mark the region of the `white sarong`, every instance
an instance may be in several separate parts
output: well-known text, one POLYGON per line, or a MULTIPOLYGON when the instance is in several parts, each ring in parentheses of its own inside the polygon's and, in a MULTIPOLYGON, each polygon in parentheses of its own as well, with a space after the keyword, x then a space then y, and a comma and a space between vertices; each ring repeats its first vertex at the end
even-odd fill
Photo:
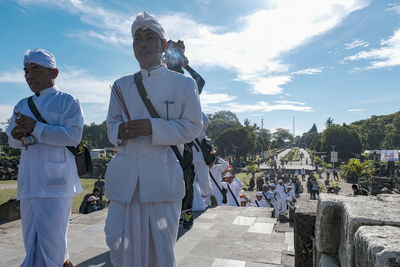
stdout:
POLYGON ((193 184, 193 198, 192 211, 205 211, 206 207, 207 207, 203 198, 201 195, 199 185, 196 180, 196 177, 195 180, 193 184))
POLYGON ((202 161, 194 162, 193 163, 195 170, 195 177, 199 187, 201 195, 204 198, 209 198, 213 193, 212 183, 211 179, 209 175, 209 168, 204 161, 203 159, 202 161))
POLYGON ((110 249, 110 253, 111 263, 115 266, 127 267, 164 266, 176 266, 175 259, 175 247, 177 236, 181 211, 181 201, 144 203, 140 202, 139 190, 137 185, 132 201, 127 203, 112 200, 108 209, 108 213, 105 225, 106 242, 110 249))
POLYGON ((63 266, 64 261, 68 257, 67 246, 67 234, 69 221, 72 205, 72 198, 29 198, 27 199, 21 199, 20 203, 21 215, 21 220, 26 257, 20 267, 35 267, 39 266, 54 267, 58 267, 63 266))

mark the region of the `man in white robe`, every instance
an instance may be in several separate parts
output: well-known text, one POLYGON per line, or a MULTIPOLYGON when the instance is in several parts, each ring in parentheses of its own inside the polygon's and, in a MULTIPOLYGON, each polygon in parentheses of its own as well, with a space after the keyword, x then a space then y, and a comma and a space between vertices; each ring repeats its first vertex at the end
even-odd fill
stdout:
POLYGON ((210 167, 210 176, 212 175, 211 179, 211 183, 213 192, 213 195, 215 198, 218 206, 221 206, 223 197, 221 192, 218 188, 222 189, 222 173, 228 168, 229 164, 229 163, 222 159, 217 156, 215 161, 210 167))
POLYGON ((240 191, 239 184, 237 184, 234 180, 232 173, 228 171, 223 178, 227 181, 221 183, 223 187, 227 190, 226 195, 227 193, 227 203, 223 205, 226 206, 240 206, 240 191))
POLYGON ((81 140, 83 128, 83 117, 81 108, 77 99, 66 93, 59 91, 54 82, 58 74, 54 55, 43 49, 35 49, 26 51, 24 59, 25 78, 31 90, 35 93, 31 99, 42 117, 47 123, 38 121, 28 105, 28 98, 24 98, 16 105, 7 130, 8 139, 11 147, 21 149, 21 154, 18 175, 17 197, 20 201, 22 230, 26 255, 21 267, 31 267, 44 266, 51 267, 72 266, 68 258, 67 245, 67 231, 73 196, 82 192, 74 156, 65 146, 77 146, 81 140))
POLYGON ((269 203, 271 203, 274 208, 274 216, 275 218, 279 218, 279 205, 281 198, 280 199, 280 194, 277 192, 276 187, 274 183, 271 183, 269 186, 270 190, 267 193, 267 199, 269 199, 269 203))
POLYGON ((203 211, 207 208, 205 202, 203 198, 209 198, 213 193, 212 189, 211 179, 209 175, 209 166, 205 163, 202 151, 200 146, 201 142, 205 137, 205 133, 207 129, 209 124, 209 120, 207 116, 203 112, 203 128, 201 134, 195 140, 192 147, 193 153, 193 163, 195 170, 195 178, 193 186, 194 192, 192 211, 203 211))
POLYGON ((256 193, 256 199, 252 202, 254 203, 252 203, 254 207, 269 207, 268 203, 263 199, 262 191, 261 193, 260 191, 256 193))
POLYGON ((277 184, 276 189, 279 194, 280 198, 278 203, 280 212, 287 213, 288 213, 287 205, 286 200, 287 184, 284 183, 282 179, 279 179, 278 182, 278 186, 277 184))
POLYGON ((162 53, 165 49, 166 43, 162 26, 154 17, 145 12, 140 12, 132 25, 133 47, 135 56, 141 68, 140 72, 147 96, 161 118, 152 118, 145 106, 136 86, 133 75, 123 77, 115 81, 112 90, 107 118, 108 136, 111 142, 118 147, 118 154, 111 160, 106 172, 106 196, 111 200, 105 226, 106 242, 110 249, 111 263, 115 266, 129 267, 164 266, 176 266, 174 253, 182 202, 185 192, 185 188, 182 168, 170 145, 177 145, 180 153, 183 153, 183 144, 190 142, 201 133, 202 126, 202 114, 195 81, 191 78, 167 69, 161 62, 162 53))

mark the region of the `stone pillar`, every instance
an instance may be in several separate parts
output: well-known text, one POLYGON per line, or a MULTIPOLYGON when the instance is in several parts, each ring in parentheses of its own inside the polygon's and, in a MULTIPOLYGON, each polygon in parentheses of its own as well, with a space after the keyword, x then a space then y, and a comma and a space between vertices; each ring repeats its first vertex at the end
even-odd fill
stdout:
POLYGON ((313 244, 315 228, 315 224, 317 205, 317 201, 313 200, 300 200, 296 203, 296 207, 294 215, 294 235, 295 257, 295 267, 313 266, 313 244))

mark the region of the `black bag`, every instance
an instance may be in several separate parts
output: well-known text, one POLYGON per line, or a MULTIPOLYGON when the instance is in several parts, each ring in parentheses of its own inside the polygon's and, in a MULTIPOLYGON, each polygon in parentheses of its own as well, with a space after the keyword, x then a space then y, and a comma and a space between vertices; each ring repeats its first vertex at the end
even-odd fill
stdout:
POLYGON ((79 209, 79 213, 84 214, 88 214, 88 198, 92 195, 89 193, 85 195, 83 199, 79 209))
POLYGON ((209 165, 215 161, 216 155, 215 155, 213 147, 210 141, 204 138, 201 142, 196 138, 195 140, 197 144, 200 148, 202 152, 204 160, 207 165, 209 165))
MULTIPOLYGON (((66 146, 66 148, 75 156, 75 160, 77 167, 79 177, 87 173, 91 174, 92 172, 92 165, 90 153, 88 149, 83 143, 82 140, 79 145, 75 147, 71 146, 66 146)), ((28 105, 31 111, 34 115, 36 119, 40 122, 48 124, 44 118, 43 118, 35 105, 31 95, 28 99, 28 105)))
POLYGON ((227 203, 227 189, 223 188, 222 187, 221 191, 223 199, 222 198, 222 203, 225 204, 227 203))

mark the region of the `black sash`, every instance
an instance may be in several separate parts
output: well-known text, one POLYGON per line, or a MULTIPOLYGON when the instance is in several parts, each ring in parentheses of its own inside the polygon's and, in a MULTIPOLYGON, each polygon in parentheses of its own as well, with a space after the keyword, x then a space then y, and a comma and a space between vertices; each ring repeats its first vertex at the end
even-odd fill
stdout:
POLYGON ((255 200, 257 206, 260 207, 257 200, 255 200))
POLYGON ((228 190, 229 190, 231 194, 234 199, 237 206, 239 207, 240 205, 237 200, 232 191, 228 183, 227 184, 228 190))

